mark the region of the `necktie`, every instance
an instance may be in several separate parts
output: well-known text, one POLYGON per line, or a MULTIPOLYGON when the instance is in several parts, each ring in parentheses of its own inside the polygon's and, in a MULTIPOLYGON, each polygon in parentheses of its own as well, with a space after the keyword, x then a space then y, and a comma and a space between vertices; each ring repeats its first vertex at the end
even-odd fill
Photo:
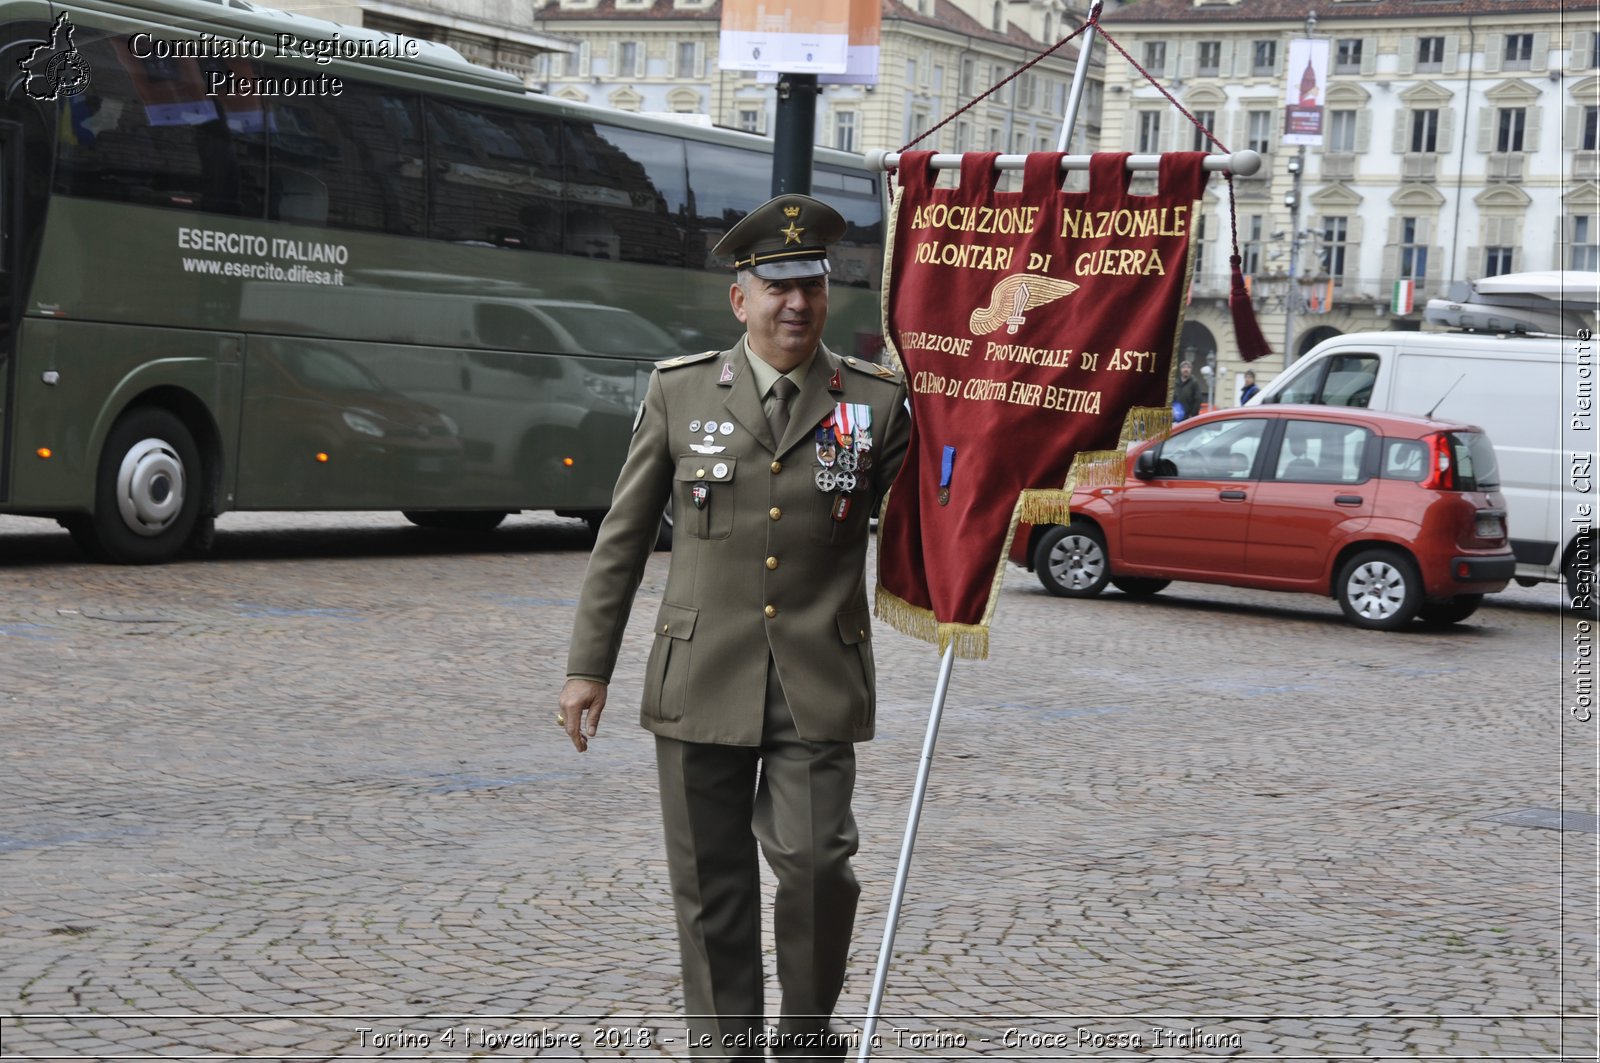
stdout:
POLYGON ((789 377, 779 377, 770 388, 769 394, 773 400, 768 411, 769 425, 773 433, 775 446, 780 445, 790 421, 790 400, 799 393, 799 388, 789 377))

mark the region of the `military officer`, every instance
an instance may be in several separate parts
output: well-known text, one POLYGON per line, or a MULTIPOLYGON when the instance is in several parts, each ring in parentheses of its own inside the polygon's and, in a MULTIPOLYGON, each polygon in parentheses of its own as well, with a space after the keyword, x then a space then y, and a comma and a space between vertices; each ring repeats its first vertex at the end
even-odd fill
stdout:
POLYGON ((762 1057, 765 1037, 757 844, 775 876, 774 927, 782 998, 774 1054, 838 1058, 846 1049, 827 1028, 843 983, 859 888, 848 861, 858 846, 851 806, 855 772, 854 743, 873 737, 874 669, 865 570, 870 517, 899 469, 908 443, 909 417, 901 374, 874 363, 837 355, 820 342, 828 310, 828 245, 842 237, 846 223, 832 207, 805 195, 776 196, 735 224, 713 251, 733 258, 732 311, 747 331, 733 348, 658 363, 582 588, 557 720, 581 753, 594 738, 633 599, 669 499, 674 517, 672 554, 644 681, 641 724, 654 733, 666 846, 680 941, 691 1051, 699 1056, 762 1057))

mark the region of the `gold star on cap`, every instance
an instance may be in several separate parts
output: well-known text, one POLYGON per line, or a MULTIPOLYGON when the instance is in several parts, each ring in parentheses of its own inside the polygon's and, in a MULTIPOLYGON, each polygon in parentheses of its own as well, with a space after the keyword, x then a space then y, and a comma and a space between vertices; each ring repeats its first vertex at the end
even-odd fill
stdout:
POLYGON ((801 237, 806 229, 796 226, 792 221, 788 227, 778 230, 785 236, 785 245, 792 243, 797 244, 801 242, 801 237))

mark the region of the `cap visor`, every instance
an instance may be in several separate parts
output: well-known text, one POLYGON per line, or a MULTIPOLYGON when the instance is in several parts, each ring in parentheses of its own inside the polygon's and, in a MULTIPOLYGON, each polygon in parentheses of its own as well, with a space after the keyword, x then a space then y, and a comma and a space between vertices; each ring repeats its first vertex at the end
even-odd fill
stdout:
POLYGON ((756 276, 764 280, 776 280, 799 279, 827 275, 830 271, 828 260, 822 259, 795 260, 758 264, 748 268, 756 276))

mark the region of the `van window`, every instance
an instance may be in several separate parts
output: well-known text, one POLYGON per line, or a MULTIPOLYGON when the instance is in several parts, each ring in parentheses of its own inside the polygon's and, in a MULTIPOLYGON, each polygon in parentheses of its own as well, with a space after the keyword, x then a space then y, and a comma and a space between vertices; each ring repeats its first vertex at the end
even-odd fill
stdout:
POLYGON ((1363 408, 1369 406, 1379 365, 1379 357, 1373 354, 1337 354, 1321 360, 1323 364, 1295 379, 1276 396, 1276 401, 1286 403, 1303 403, 1363 408))

